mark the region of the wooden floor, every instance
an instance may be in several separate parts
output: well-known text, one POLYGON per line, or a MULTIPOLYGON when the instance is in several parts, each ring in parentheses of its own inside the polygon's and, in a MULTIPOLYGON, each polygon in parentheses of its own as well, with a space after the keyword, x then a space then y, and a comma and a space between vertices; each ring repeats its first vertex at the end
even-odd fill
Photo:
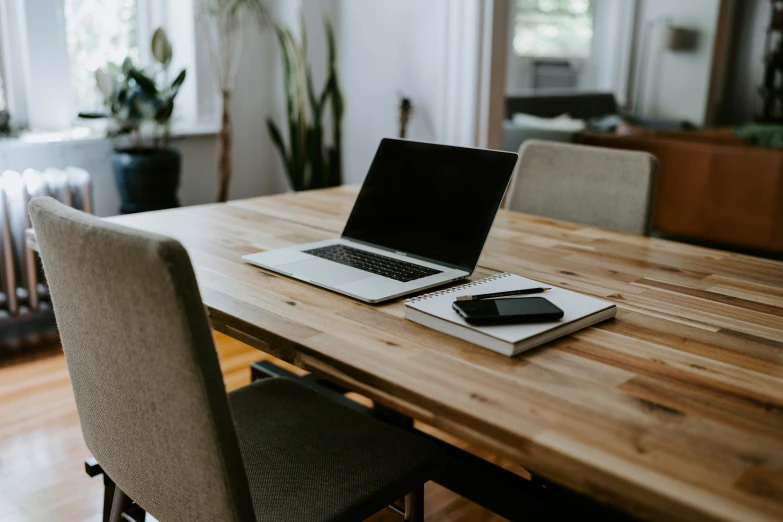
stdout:
MULTIPOLYGON (((58 347, 37 351, 34 357, 19 357, 0 363, 0 522, 101 521, 103 483, 99 479, 90 479, 83 471, 83 460, 90 455, 83 441, 63 355, 58 347)), ((428 520, 443 522, 495 522, 505 520, 430 482, 426 488, 426 514, 428 520)), ((216 333, 220 362, 227 388, 231 390, 249 383, 249 363, 265 358, 261 352, 216 333)), ((402 517, 388 510, 371 518, 373 522, 399 522, 402 517)))

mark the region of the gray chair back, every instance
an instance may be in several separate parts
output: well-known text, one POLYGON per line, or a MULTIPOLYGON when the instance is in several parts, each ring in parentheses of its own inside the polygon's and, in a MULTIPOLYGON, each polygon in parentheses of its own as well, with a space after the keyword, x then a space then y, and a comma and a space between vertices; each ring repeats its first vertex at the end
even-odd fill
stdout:
POLYGON ((50 290, 85 442, 108 476, 132 499, 160 521, 249 521, 255 519, 246 475, 209 326, 188 254, 176 240, 115 225, 67 207, 48 197, 32 200, 29 208, 50 290))
POLYGON ((518 164, 504 205, 507 209, 639 235, 649 235, 652 227, 652 214, 657 166, 657 159, 649 153, 618 150, 529 139, 520 147, 518 164))

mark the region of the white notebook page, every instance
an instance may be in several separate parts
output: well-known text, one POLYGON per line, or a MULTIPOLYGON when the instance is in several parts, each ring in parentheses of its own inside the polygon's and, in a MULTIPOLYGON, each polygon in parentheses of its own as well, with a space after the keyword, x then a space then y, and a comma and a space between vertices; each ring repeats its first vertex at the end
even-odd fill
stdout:
POLYGON ((613 307, 613 303, 511 274, 505 273, 456 287, 405 301, 405 305, 416 310, 483 333, 513 344, 523 340, 613 307), (458 296, 492 293, 539 287, 552 287, 548 292, 530 295, 526 297, 544 297, 564 311, 564 316, 561 320, 541 323, 481 326, 471 325, 452 309, 452 304, 458 296))

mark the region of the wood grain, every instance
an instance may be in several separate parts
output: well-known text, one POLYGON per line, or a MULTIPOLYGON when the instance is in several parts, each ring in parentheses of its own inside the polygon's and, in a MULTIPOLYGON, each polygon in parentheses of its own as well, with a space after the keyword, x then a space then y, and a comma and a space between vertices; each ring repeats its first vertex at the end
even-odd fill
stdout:
POLYGON ((316 372, 386 405, 514 461, 535 473, 642 517, 665 520, 781 520, 783 514, 783 263, 660 240, 621 234, 571 223, 500 211, 474 277, 506 271, 611 300, 618 305, 617 318, 510 359, 404 320, 401 301, 375 307, 243 264, 242 254, 331 237, 339 234, 355 198, 356 187, 332 189, 113 218, 115 222, 173 236, 185 244, 196 268, 203 297, 215 328, 307 370, 316 372))

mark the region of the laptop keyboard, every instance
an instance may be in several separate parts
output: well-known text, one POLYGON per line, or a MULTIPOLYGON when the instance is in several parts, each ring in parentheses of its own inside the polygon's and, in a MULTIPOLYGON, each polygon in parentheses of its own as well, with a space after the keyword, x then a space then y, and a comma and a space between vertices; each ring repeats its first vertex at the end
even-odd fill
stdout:
POLYGON ((303 251, 306 253, 341 264, 386 277, 402 282, 407 282, 440 273, 441 271, 358 249, 339 244, 303 251))

